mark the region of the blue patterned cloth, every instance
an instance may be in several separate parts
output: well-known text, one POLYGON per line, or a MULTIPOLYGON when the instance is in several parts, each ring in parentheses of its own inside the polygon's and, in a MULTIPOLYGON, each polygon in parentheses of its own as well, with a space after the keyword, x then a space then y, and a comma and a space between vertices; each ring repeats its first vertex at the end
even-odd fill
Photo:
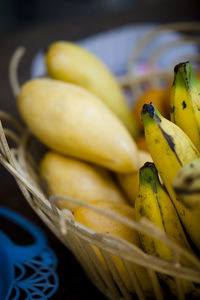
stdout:
POLYGON ((54 294, 58 287, 58 277, 56 273, 57 259, 54 253, 48 245, 44 236, 38 228, 21 216, 4 207, 0 207, 0 215, 10 220, 27 231, 34 238, 34 242, 32 245, 24 246, 19 246, 13 243, 12 241, 4 232, 0 231, 0 300, 20 300, 49 299, 54 294))

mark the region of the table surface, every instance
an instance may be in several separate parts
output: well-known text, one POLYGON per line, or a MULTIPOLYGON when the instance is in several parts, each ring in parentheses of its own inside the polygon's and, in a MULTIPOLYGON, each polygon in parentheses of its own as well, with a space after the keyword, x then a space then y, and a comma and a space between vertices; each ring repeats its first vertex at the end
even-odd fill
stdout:
MULTIPOLYGON (((15 100, 11 91, 8 80, 8 67, 11 56, 16 47, 22 45, 26 47, 27 53, 22 60, 19 72, 19 77, 22 83, 30 77, 30 63, 36 52, 40 49, 44 48, 53 41, 61 39, 70 40, 75 40, 83 38, 87 36, 126 24, 140 22, 153 22, 164 23, 172 21, 199 21, 199 16, 196 4, 192 2, 190 6, 185 6, 178 10, 176 7, 170 6, 163 10, 161 6, 141 10, 140 7, 133 11, 117 13, 110 13, 105 15, 91 16, 84 18, 75 19, 68 21, 59 21, 52 23, 48 23, 26 27, 13 29, 0 36, 1 45, 0 50, 0 84, 1 88, 0 99, 0 109, 6 111, 19 119, 15 104, 15 100)), ((88 279, 80 266, 68 249, 63 245, 57 239, 43 223, 31 208, 24 198, 11 175, 0 165, 0 204, 10 208, 20 213, 39 226, 48 238, 48 242, 58 257, 58 265, 57 272, 59 276, 60 284, 58 290, 51 299, 84 299, 89 298, 104 299, 104 297, 92 284, 88 279)), ((16 232, 15 236, 16 242, 20 243, 25 242, 21 237, 20 232, 16 232)))

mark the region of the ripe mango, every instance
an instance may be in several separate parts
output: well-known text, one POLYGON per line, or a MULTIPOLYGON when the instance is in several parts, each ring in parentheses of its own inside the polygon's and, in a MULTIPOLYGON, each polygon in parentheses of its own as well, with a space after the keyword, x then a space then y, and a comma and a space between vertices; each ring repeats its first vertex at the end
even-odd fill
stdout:
POLYGON ((17 101, 18 109, 21 116, 26 124, 35 136, 44 144, 57 152, 94 163, 119 172, 132 172, 137 164, 137 148, 133 139, 123 124, 107 107, 102 101, 85 89, 72 84, 51 79, 46 79, 34 79, 27 82, 23 85, 19 93, 17 101))
POLYGON ((122 90, 116 79, 109 69, 93 54, 82 47, 74 43, 65 41, 59 41, 50 45, 46 53, 46 64, 48 73, 52 78, 73 83, 83 87, 90 91, 105 103, 122 121, 134 137, 138 135, 138 125, 135 120, 133 115, 130 110, 127 103, 122 90))
MULTIPOLYGON (((110 173, 104 168, 62 155, 52 151, 48 151, 41 160, 39 168, 40 177, 42 178, 42 182, 46 184, 44 186, 47 190, 48 196, 55 195, 67 196, 85 202, 90 202, 96 200, 106 201, 107 200, 117 202, 126 203, 125 197, 124 197, 114 181, 110 173)), ((61 208, 65 208, 69 209, 73 212, 77 205, 63 200, 59 200, 57 205, 61 208)))
MULTIPOLYGON (((122 238, 129 242, 134 244, 140 248, 141 247, 137 231, 130 227, 116 220, 110 218, 86 208, 82 207, 79 207, 75 210, 74 215, 75 219, 80 223, 99 233, 108 234, 122 238)), ((120 215, 135 220, 135 213, 134 209, 128 205, 121 203, 116 203, 109 201, 94 201, 90 203, 99 208, 116 213, 120 215)), ((129 263, 134 270, 138 280, 142 288, 147 295, 152 295, 152 288, 150 280, 145 269, 139 265, 129 262, 129 263)), ((130 292, 134 292, 134 290, 129 277, 123 263, 119 257, 112 255, 112 259, 125 285, 130 292)), ((97 247, 93 246, 96 253, 101 262, 106 270, 108 269, 104 260, 102 256, 97 247)))

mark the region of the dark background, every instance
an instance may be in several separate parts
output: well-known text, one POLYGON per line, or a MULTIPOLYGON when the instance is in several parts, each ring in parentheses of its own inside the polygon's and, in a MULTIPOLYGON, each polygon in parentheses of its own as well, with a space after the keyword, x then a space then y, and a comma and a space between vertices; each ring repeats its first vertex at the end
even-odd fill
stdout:
POLYGON ((132 12, 132 22, 158 21, 163 23, 175 20, 199 20, 199 9, 200 5, 198 0, 59 0, 55 1, 51 0, 0 0, 0 33, 4 33, 11 29, 21 26, 39 25, 43 25, 50 22, 63 21, 67 21, 84 17, 87 18, 93 16, 101 15, 101 16, 132 12))
MULTIPOLYGON (((181 21, 200 21, 200 0, 181 1, 177 0, 59 0, 55 1, 49 0, 0 0, 0 110, 3 110, 18 118, 15 102, 8 81, 8 67, 11 56, 16 47, 20 45, 26 46, 27 52, 21 63, 19 71, 19 77, 22 82, 29 77, 29 71, 30 63, 34 55, 39 49, 44 48, 53 41, 60 39, 77 40, 99 32, 131 23, 140 23, 145 22, 162 23, 181 21)), ((102 299, 104 298, 95 288, 86 277, 83 271, 72 255, 52 234, 36 215, 25 200, 11 175, 0 165, 0 204, 19 212, 34 222, 41 228, 48 238, 49 244, 58 256, 58 273, 60 281, 60 285, 58 291, 51 299, 84 299, 89 298, 102 299)), ((7 226, 6 230, 10 233, 17 243, 24 244, 29 242, 24 235, 18 230, 13 230, 13 226, 7 226)), ((3 223, 1 222, 0 229, 2 229, 3 223)))

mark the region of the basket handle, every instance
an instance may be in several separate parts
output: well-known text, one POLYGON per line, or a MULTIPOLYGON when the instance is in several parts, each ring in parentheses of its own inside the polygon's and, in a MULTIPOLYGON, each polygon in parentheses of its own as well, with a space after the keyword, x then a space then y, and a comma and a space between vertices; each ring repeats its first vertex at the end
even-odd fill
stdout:
POLYGON ((42 249, 46 248, 46 240, 45 238, 39 229, 29 221, 27 220, 23 217, 15 212, 14 212, 7 208, 3 207, 0 206, 0 215, 10 220, 21 227, 29 233, 34 239, 34 243, 30 245, 26 246, 19 246, 14 243, 6 234, 0 231, 0 248, 2 244, 2 246, 5 247, 12 260, 13 264, 15 262, 22 262, 30 259, 37 256, 41 251, 42 249))

